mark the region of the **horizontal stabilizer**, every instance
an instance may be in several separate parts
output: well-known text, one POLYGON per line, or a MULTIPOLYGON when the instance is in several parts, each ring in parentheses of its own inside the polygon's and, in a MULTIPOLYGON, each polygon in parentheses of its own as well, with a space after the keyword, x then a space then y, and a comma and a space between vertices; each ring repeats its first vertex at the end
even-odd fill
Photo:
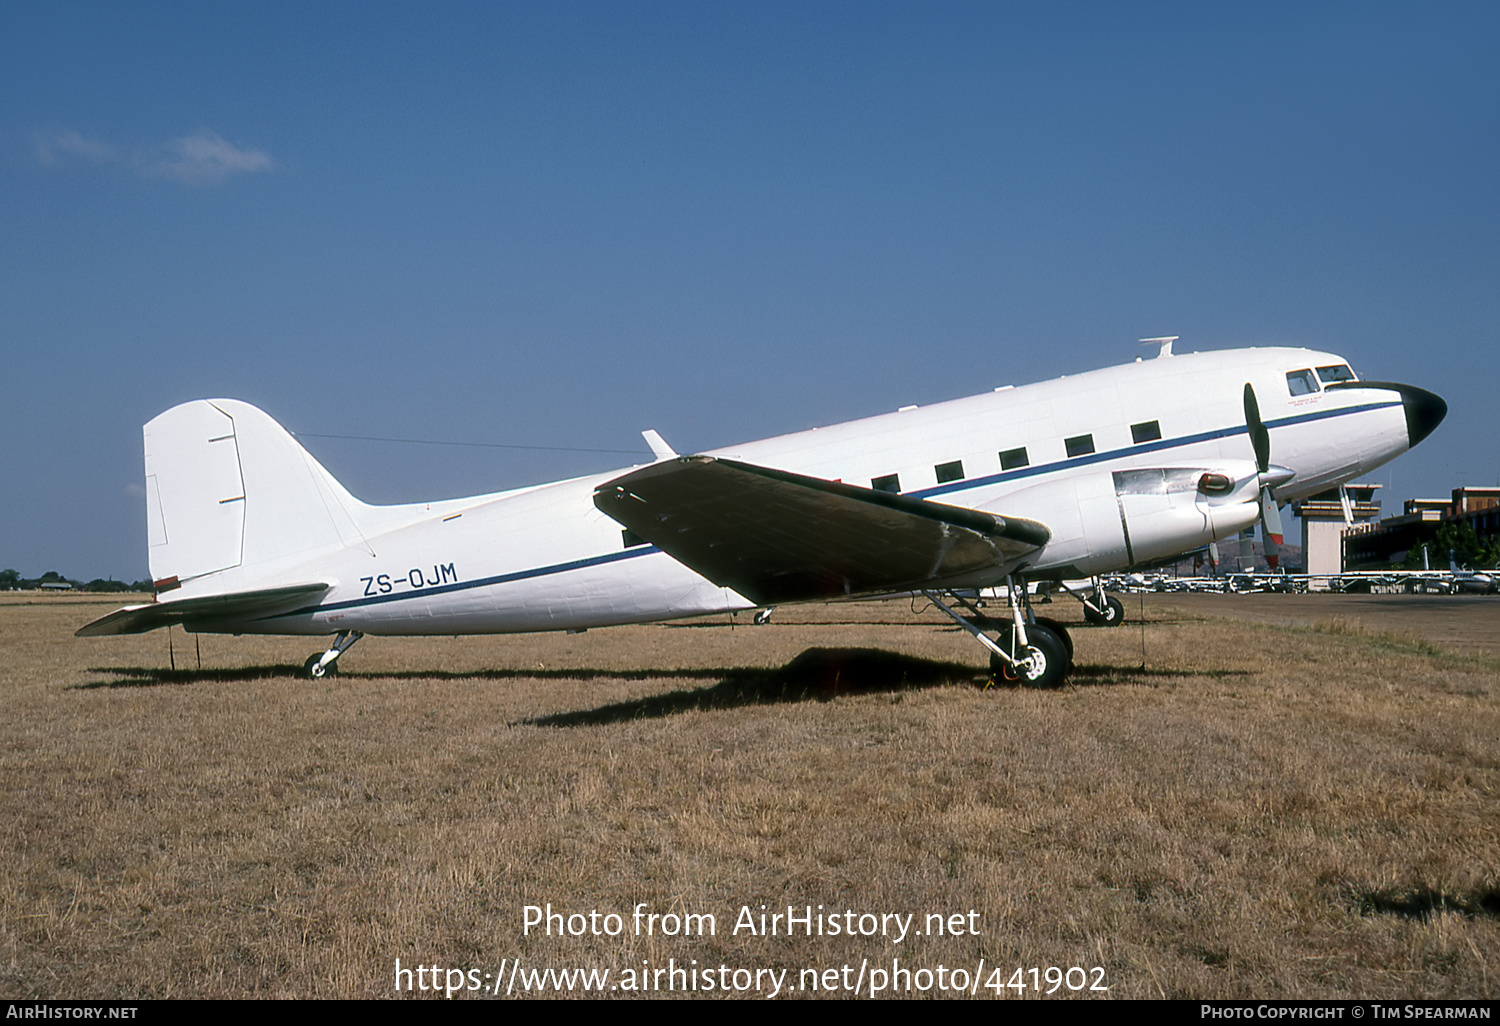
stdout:
POLYGON ((328 592, 328 584, 315 583, 128 606, 91 622, 75 632, 75 636, 86 637, 143 633, 157 628, 190 620, 211 619, 217 620, 259 617, 292 610, 328 592))
POLYGON ((761 604, 917 589, 973 575, 1000 577, 1049 540, 1049 529, 1038 523, 706 456, 692 456, 656 463, 608 482, 595 490, 594 505, 630 530, 706 578, 761 604))

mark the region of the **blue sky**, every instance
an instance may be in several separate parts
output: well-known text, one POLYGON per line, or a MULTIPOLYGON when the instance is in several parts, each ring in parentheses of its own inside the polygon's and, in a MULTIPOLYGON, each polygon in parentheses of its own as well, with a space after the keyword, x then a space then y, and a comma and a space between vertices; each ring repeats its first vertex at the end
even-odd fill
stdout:
POLYGON ((631 464, 648 426, 687 452, 1134 359, 1138 337, 1180 334, 1179 351, 1280 343, 1341 352, 1366 376, 1406 381, 1442 393, 1452 410, 1438 433, 1380 474, 1387 502, 1500 480, 1495 431, 1500 264, 1500 78, 1493 69, 1500 5, 1478 4, 658 3, 0 3, 0 567, 83 576, 147 577, 140 424, 181 400, 226 395, 259 404, 294 432, 357 496, 380 503, 468 494, 631 464), (329 435, 438 440, 551 449, 363 443, 329 435))

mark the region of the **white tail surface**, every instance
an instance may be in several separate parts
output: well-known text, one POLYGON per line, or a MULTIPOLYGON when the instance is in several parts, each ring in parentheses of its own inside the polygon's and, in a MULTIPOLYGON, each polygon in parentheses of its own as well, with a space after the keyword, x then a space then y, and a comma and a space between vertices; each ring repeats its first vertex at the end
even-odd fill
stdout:
POLYGON ((355 499, 279 424, 255 406, 234 399, 195 400, 168 410, 144 425, 150 570, 157 583, 173 578, 182 583, 212 573, 271 562, 286 563, 318 550, 347 547, 369 548, 359 522, 366 505, 355 499))

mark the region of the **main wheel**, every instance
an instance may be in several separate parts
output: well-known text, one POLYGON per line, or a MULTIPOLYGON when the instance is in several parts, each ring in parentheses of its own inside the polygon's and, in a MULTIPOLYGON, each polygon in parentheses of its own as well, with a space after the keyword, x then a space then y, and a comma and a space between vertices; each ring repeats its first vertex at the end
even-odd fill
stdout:
POLYGON ((1120 626, 1125 621, 1125 614, 1123 604, 1116 598, 1112 596, 1104 596, 1103 608, 1097 611, 1086 606, 1084 610, 1085 619, 1088 623, 1098 626, 1120 626))
POLYGON ((1035 623, 1047 629, 1057 636, 1066 648, 1070 669, 1075 652, 1073 638, 1065 625, 1053 619, 1045 617, 1035 617, 1035 623))
POLYGON ((337 660, 321 667, 318 665, 324 654, 323 652, 318 652, 309 657, 304 664, 302 676, 308 679, 319 679, 338 675, 338 670, 337 660))
POLYGON ((1022 660, 1018 666, 1012 666, 997 655, 991 655, 991 670, 996 679, 1038 688, 1051 688, 1059 686, 1066 680, 1071 664, 1067 649, 1062 640, 1051 630, 1039 624, 1027 626, 1028 647, 1023 651, 1011 643, 1010 631, 1002 636, 1001 645, 1022 660))

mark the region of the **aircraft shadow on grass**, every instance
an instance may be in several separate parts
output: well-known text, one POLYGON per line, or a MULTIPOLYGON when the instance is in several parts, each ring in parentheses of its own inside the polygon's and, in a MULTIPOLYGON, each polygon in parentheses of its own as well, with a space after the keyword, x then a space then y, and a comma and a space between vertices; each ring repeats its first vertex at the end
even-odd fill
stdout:
MULTIPOLYGON (((993 681, 988 671, 967 664, 919 658, 876 649, 860 648, 810 648, 780 668, 731 670, 711 687, 676 691, 604 706, 521 721, 526 725, 562 727, 595 725, 665 717, 693 710, 709 710, 773 704, 831 700, 840 696, 873 693, 893 693, 959 684, 1011 690, 1019 686, 1015 682, 993 681)), ((1069 687, 1104 686, 1202 675, 1191 671, 1126 669, 1118 667, 1083 665, 1074 667, 1069 687)))
MULTIPOLYGON (((617 669, 585 668, 501 668, 457 671, 423 670, 347 672, 342 679, 394 679, 453 681, 578 680, 640 680, 679 679, 719 683, 621 704, 637 711, 626 719, 652 714, 638 709, 643 703, 670 704, 662 712, 830 698, 840 695, 983 681, 984 670, 967 664, 929 660, 873 649, 810 648, 780 668, 725 667, 617 669), (675 704, 675 695, 689 699, 683 704, 675 704)), ((114 677, 71 686, 76 689, 121 688, 240 682, 302 676, 300 667, 288 664, 229 668, 91 667, 89 672, 114 677)))
MULTIPOLYGON (((809 648, 783 666, 770 668, 681 668, 673 669, 513 668, 472 671, 412 670, 346 674, 346 679, 475 680, 630 680, 679 679, 717 683, 520 721, 518 725, 565 727, 595 725, 665 717, 691 711, 830 700, 847 695, 898 692, 959 684, 978 686, 991 684, 987 671, 969 664, 920 658, 875 648, 809 648)), ((288 664, 218 669, 182 669, 131 667, 93 667, 90 671, 115 677, 71 686, 80 689, 180 686, 201 683, 230 683, 300 676, 300 667, 288 664)), ((1074 666, 1071 687, 1106 686, 1202 676, 1202 671, 1130 668, 1089 664, 1074 666)), ((1014 683, 998 682, 991 686, 1010 689, 1014 683)), ((1211 676, 1250 671, 1214 671, 1211 676)))
POLYGON ((869 648, 809 648, 782 667, 729 669, 713 686, 680 690, 611 704, 592 709, 557 714, 521 721, 527 725, 562 727, 595 725, 665 717, 693 710, 715 710, 761 705, 829 700, 844 695, 901 691, 983 681, 986 672, 968 664, 930 660, 869 648))

